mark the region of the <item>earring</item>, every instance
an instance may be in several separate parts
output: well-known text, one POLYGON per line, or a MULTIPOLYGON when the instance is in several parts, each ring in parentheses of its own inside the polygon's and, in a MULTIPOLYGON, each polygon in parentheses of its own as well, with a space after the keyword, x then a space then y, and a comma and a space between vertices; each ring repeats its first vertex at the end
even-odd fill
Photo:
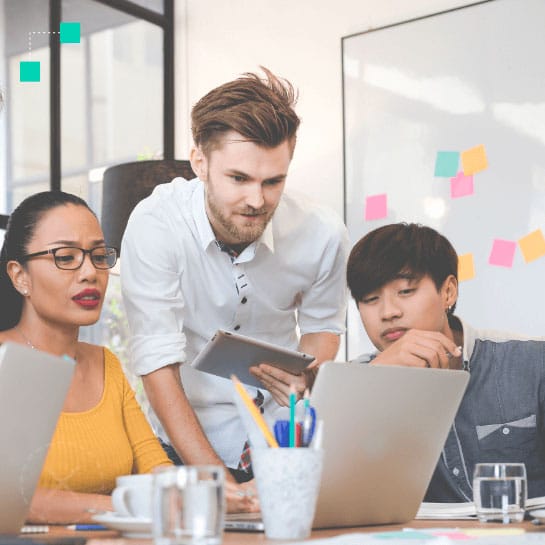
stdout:
POLYGON ((26 296, 28 295, 28 290, 25 288, 22 293, 25 297, 26 296))

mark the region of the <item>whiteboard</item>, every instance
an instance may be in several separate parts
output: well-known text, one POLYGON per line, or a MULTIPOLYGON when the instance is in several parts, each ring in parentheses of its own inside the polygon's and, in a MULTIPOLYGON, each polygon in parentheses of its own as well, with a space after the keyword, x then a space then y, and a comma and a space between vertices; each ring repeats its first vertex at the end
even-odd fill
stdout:
MULTIPOLYGON (((545 0, 491 0, 342 38, 345 158, 345 218, 353 244, 376 227, 398 221, 417 222, 431 226, 448 237, 459 255, 473 254, 475 277, 461 282, 457 313, 475 327, 498 329, 539 336, 545 335, 545 256, 526 262, 518 241, 538 229, 545 234, 545 0), (483 144, 489 167, 473 174, 473 194, 452 199, 450 178, 435 176, 437 151, 467 151, 483 144), (517 243, 511 267, 489 264, 492 246, 496 238, 517 243), (366 197, 387 195, 387 217, 379 219, 365 220, 366 197)), ((349 359, 373 348, 361 325, 355 304, 349 304, 347 350, 349 359)))

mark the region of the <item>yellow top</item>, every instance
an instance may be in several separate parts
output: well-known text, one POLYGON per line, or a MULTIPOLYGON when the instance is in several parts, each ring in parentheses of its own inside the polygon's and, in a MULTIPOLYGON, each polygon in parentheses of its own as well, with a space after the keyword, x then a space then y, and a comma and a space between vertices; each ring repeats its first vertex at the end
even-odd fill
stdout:
POLYGON ((117 476, 135 473, 148 473, 156 466, 171 463, 159 443, 139 406, 122 370, 119 360, 108 350, 104 348, 104 387, 101 401, 93 408, 83 412, 62 412, 57 425, 39 481, 39 486, 51 489, 70 490, 76 492, 110 494, 115 487, 115 480, 117 476))

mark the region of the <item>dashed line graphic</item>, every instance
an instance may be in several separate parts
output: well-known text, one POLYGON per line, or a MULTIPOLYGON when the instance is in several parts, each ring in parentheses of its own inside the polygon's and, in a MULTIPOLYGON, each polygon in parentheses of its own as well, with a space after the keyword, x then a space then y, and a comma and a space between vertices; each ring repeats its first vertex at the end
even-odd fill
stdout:
POLYGON ((81 37, 81 26, 79 22, 61 22, 59 31, 32 31, 28 32, 29 61, 20 61, 20 82, 29 83, 33 83, 40 82, 40 61, 32 61, 32 36, 35 34, 48 34, 59 35, 61 44, 72 43, 80 43, 81 37))

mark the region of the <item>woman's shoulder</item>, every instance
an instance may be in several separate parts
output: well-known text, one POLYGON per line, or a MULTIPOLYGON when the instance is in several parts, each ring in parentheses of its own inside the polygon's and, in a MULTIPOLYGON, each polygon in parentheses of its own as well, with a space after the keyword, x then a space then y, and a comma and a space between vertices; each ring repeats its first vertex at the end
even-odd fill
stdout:
POLYGON ((8 330, 0 331, 0 345, 6 342, 16 342, 20 344, 21 344, 20 339, 17 339, 14 329, 10 329, 8 330))
POLYGON ((118 358, 108 348, 104 346, 91 344, 83 342, 79 342, 78 351, 80 353, 86 358, 96 361, 100 361, 104 363, 104 368, 106 373, 122 373, 121 364, 118 358))

